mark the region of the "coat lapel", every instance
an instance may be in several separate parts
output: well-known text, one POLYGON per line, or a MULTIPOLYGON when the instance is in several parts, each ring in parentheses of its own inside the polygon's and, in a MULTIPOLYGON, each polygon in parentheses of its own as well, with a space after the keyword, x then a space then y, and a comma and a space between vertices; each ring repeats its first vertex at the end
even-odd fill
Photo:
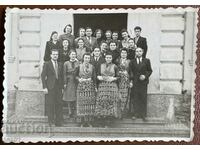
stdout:
POLYGON ((50 64, 49 62, 51 70, 54 72, 55 75, 55 71, 52 61, 50 59, 50 64))

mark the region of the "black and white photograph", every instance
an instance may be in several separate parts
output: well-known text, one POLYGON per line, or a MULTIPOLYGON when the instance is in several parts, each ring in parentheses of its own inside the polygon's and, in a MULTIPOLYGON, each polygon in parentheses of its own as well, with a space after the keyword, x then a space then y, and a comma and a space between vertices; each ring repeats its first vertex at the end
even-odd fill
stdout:
POLYGON ((197 8, 188 8, 116 9, 76 9, 62 9, 58 10, 52 9, 28 9, 6 8, 5 29, 4 83, 3 116, 3 141, 9 143, 48 141, 103 141, 116 140, 123 141, 130 140, 147 141, 151 140, 176 141, 191 141, 193 137, 194 103, 194 95, 195 65, 197 45, 197 8))

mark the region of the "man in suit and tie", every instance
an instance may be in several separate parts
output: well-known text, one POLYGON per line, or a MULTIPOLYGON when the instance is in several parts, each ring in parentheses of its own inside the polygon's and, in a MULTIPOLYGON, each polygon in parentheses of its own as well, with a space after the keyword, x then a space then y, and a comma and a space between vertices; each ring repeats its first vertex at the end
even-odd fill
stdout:
POLYGON ((51 52, 51 60, 44 63, 44 64, 41 76, 43 87, 45 94, 47 94, 47 105, 48 121, 50 125, 54 124, 57 126, 61 126, 62 122, 62 101, 61 96, 62 98, 63 81, 62 64, 58 62, 57 63, 59 53, 57 49, 52 49, 51 52))
MULTIPOLYGON (((101 52, 99 47, 95 47, 97 48, 94 48, 93 55, 91 58, 91 59, 90 63, 94 66, 96 74, 97 75, 99 69, 101 64, 105 62, 105 59, 102 55, 101 57, 101 52)), ((97 81, 97 86, 98 84, 98 79, 97 81)))
POLYGON ((143 49, 139 47, 138 49, 137 47, 135 52, 136 57, 130 62, 129 66, 131 86, 132 87, 131 92, 131 96, 130 105, 133 110, 131 110, 133 116, 132 119, 141 118, 145 121, 146 120, 147 112, 147 87, 149 82, 149 78, 152 73, 152 70, 150 60, 142 57, 143 53, 143 49))
POLYGON ((85 42, 85 46, 89 48, 91 52, 93 51, 94 47, 98 46, 97 45, 97 39, 94 37, 92 37, 92 33, 93 33, 91 28, 89 27, 87 27, 86 30, 86 36, 83 38, 85 42))
POLYGON ((134 37, 134 41, 137 46, 138 47, 142 48, 144 50, 143 54, 143 58, 146 58, 147 48, 148 50, 147 42, 146 38, 141 36, 141 29, 142 31, 141 27, 137 26, 134 28, 134 30, 136 37, 134 37))

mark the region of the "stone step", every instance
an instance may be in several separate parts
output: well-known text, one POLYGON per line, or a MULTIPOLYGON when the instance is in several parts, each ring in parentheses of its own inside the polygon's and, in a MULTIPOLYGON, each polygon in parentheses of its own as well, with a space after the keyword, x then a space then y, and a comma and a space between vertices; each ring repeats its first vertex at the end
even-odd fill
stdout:
POLYGON ((103 138, 103 137, 110 138, 117 138, 132 137, 130 138, 139 137, 170 137, 168 138, 174 137, 189 138, 190 134, 190 132, 189 128, 182 124, 169 124, 165 125, 159 125, 161 126, 156 125, 152 125, 146 126, 142 125, 132 128, 104 128, 78 127, 50 127, 46 126, 43 130, 31 132, 25 131, 28 129, 26 128, 19 128, 22 130, 16 134, 17 133, 9 133, 8 135, 14 136, 13 135, 24 137, 22 136, 31 137, 38 137, 36 136, 42 137, 51 136, 51 138, 55 137, 63 138, 61 137, 69 138, 73 137, 74 138, 94 137, 103 138))
MULTIPOLYGON (((143 126, 152 125, 163 125, 167 123, 167 121, 166 121, 162 118, 147 118, 146 121, 144 121, 141 119, 136 119, 134 120, 125 118, 123 119, 118 119, 111 121, 110 121, 109 125, 112 127, 120 127, 125 128, 123 127, 127 128, 127 127, 131 128, 131 127, 143 125, 143 126)), ((64 121, 64 126, 68 127, 72 126, 70 127, 75 127, 79 126, 80 122, 80 118, 76 119, 78 118, 65 118, 64 121)), ((97 119, 97 121, 93 123, 96 125, 95 126, 99 124, 97 119)))

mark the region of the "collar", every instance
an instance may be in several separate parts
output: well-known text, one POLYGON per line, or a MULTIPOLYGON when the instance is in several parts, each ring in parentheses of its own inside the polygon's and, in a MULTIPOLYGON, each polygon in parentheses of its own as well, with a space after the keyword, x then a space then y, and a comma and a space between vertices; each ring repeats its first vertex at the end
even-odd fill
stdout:
POLYGON ((94 56, 94 58, 100 58, 100 56, 94 56))
POLYGON ((70 62, 75 62, 77 60, 72 61, 70 58, 70 62))
POLYGON ((127 60, 127 58, 121 58, 121 60, 127 60))
POLYGON ((51 61, 54 65, 55 63, 56 62, 58 61, 56 60, 51 59, 51 61))

